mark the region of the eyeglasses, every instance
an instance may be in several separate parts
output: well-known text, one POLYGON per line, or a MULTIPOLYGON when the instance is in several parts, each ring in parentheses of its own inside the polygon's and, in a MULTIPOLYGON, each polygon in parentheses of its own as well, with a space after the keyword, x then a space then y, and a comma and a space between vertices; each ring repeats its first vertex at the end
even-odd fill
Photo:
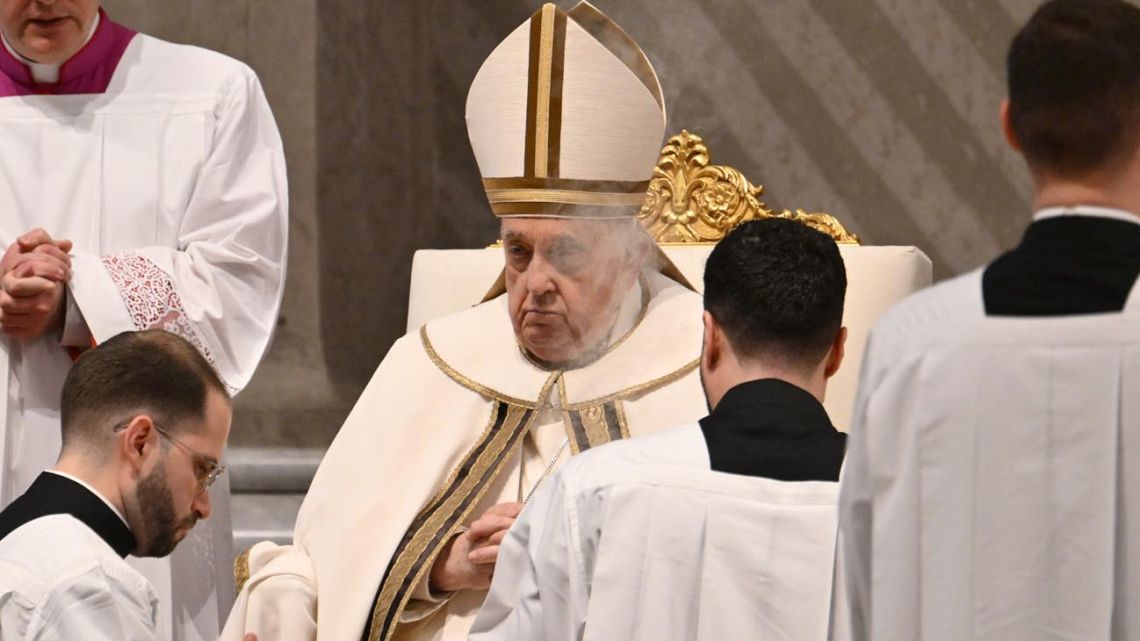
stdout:
MULTIPOLYGON (((226 466, 221 464, 214 458, 196 451, 188 446, 172 435, 164 428, 156 422, 152 421, 155 431, 186 452, 199 470, 195 472, 198 486, 195 498, 206 492, 209 488, 226 470, 226 466)), ((119 432, 129 426, 129 422, 114 427, 114 432, 119 432)))

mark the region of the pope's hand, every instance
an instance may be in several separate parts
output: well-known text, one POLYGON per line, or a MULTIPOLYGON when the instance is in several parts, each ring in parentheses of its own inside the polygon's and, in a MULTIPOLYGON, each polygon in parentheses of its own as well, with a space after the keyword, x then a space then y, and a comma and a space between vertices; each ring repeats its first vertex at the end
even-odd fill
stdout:
POLYGON ((439 556, 432 568, 429 585, 433 591, 452 592, 467 589, 486 589, 490 586, 500 545, 507 531, 516 519, 522 508, 522 503, 501 503, 489 509, 471 525, 470 529, 453 538, 439 556))
POLYGON ((70 276, 71 261, 67 253, 73 247, 70 240, 55 240, 43 229, 35 229, 23 235, 8 247, 0 263, 0 331, 11 336, 28 339, 38 337, 57 325, 61 320, 64 289, 70 276))

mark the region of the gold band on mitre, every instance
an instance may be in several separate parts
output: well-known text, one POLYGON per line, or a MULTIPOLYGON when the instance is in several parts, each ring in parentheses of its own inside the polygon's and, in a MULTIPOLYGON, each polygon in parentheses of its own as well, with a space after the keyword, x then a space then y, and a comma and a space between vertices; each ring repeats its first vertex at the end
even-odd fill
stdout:
POLYGON ((649 181, 593 181, 555 178, 522 177, 518 178, 490 178, 483 181, 487 196, 493 212, 497 217, 531 217, 535 216, 569 218, 622 218, 635 216, 645 200, 649 181))

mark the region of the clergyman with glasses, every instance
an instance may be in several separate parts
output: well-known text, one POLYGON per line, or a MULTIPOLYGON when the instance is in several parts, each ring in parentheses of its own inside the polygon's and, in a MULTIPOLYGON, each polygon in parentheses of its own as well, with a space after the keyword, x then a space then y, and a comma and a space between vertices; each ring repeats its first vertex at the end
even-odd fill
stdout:
POLYGON ((121 333, 84 354, 70 370, 63 385, 61 404, 62 450, 55 467, 41 474, 28 490, 0 513, 0 641, 31 638, 143 640, 155 639, 156 592, 143 576, 124 561, 125 556, 156 557, 168 556, 199 520, 211 515, 209 487, 225 470, 220 461, 229 434, 232 412, 227 390, 210 364, 184 339, 161 330, 121 333))

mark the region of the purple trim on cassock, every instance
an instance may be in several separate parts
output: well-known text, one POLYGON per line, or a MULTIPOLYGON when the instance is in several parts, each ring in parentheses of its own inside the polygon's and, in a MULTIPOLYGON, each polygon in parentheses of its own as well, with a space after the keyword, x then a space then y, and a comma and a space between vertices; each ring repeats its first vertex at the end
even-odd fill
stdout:
POLYGON ((95 33, 82 49, 60 67, 59 82, 52 84, 39 84, 34 81, 30 68, 22 61, 13 56, 6 47, 0 45, 0 98, 36 94, 63 95, 86 94, 99 94, 106 91, 121 58, 136 32, 110 21, 100 8, 100 20, 95 33))

